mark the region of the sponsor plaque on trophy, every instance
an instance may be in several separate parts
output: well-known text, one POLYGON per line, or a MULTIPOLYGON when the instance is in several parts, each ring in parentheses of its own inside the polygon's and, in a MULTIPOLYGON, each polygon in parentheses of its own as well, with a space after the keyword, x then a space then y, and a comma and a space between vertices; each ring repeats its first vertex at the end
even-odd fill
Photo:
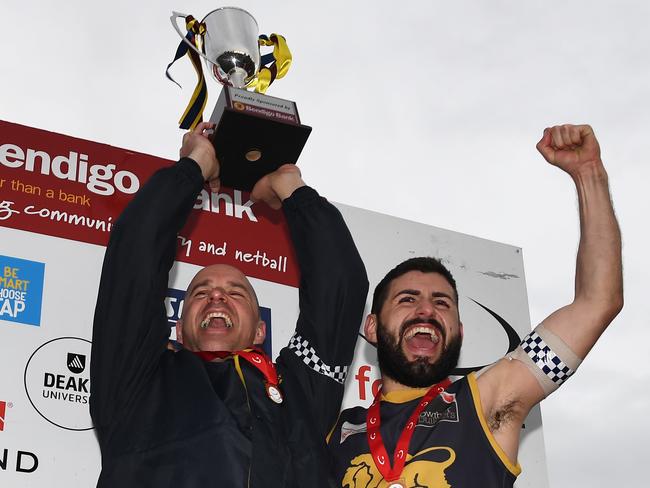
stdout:
POLYGON ((301 124, 295 102, 267 95, 263 93, 273 81, 284 76, 291 62, 291 55, 281 35, 259 36, 257 22, 247 11, 234 7, 224 7, 212 11, 199 22, 191 16, 174 12, 171 18, 172 23, 183 40, 176 54, 174 61, 188 53, 199 75, 199 83, 181 120, 180 127, 188 130, 201 120, 207 97, 199 56, 212 76, 223 88, 209 120, 217 125, 211 137, 221 166, 220 178, 223 185, 249 192, 259 179, 286 163, 296 163, 312 128, 301 124), (260 46, 273 46, 272 52, 261 57, 260 46), (177 23, 178 17, 185 18, 186 34, 182 32, 177 23))

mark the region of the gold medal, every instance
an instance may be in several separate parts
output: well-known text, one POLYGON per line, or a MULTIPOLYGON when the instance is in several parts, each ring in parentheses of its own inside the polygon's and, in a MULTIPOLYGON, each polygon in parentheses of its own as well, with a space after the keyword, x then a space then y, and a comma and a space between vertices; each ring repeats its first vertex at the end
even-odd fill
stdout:
POLYGON ((279 378, 274 365, 269 357, 261 350, 254 348, 252 349, 247 349, 236 352, 238 355, 243 358, 264 375, 265 380, 264 382, 266 394, 270 400, 277 404, 283 403, 283 395, 279 388, 280 378, 279 378))
POLYGON ((389 488, 408 488, 404 479, 400 479, 398 480, 390 481, 388 487, 389 488))
POLYGON ((283 402, 283 398, 282 394, 277 386, 269 383, 266 383, 266 392, 268 397, 274 402, 278 404, 280 404, 283 402))

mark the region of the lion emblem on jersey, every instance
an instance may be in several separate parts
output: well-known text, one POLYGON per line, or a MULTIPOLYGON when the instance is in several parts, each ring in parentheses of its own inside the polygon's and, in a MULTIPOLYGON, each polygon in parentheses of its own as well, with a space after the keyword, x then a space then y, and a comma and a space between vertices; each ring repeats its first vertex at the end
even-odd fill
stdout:
MULTIPOLYGON (((452 488, 445 476, 445 471, 455 460, 456 456, 453 449, 446 447, 432 447, 419 452, 415 456, 408 455, 402 475, 407 484, 408 488, 452 488), (441 453, 445 460, 440 460, 441 453)), ((362 454, 352 459, 350 466, 346 471, 342 483, 342 488, 384 488, 389 485, 383 478, 381 474, 377 469, 373 460, 371 454, 362 454)))

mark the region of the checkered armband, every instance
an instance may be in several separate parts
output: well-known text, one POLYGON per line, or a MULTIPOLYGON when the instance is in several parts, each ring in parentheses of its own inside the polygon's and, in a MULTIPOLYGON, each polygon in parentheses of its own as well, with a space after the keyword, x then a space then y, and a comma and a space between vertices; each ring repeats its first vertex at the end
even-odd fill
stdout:
POLYGON ((289 349, 297 355, 309 368, 318 373, 331 378, 340 384, 344 384, 348 368, 347 366, 331 366, 326 364, 317 354, 315 350, 306 339, 295 333, 289 343, 289 349))
POLYGON ((534 375, 547 396, 564 383, 577 369, 580 364, 581 360, 562 339, 544 327, 540 325, 524 338, 517 349, 505 356, 509 359, 517 359, 523 362, 534 375))

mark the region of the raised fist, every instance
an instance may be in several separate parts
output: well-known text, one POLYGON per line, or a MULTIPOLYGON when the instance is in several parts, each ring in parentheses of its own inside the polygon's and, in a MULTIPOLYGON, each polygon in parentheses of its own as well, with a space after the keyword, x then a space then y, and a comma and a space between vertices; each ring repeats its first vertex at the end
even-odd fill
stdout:
POLYGON ((566 124, 545 129, 542 138, 537 144, 537 149, 549 163, 560 168, 571 175, 575 175, 583 168, 594 164, 601 165, 600 148, 592 128, 588 125, 574 125, 566 124))

